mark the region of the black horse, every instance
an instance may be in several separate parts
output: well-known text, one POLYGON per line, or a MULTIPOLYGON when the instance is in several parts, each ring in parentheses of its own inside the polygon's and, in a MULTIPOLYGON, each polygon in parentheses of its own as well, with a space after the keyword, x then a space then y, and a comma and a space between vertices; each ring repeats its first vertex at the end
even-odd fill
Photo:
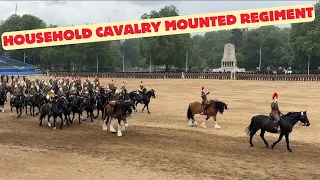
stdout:
MULTIPOLYGON (((281 130, 280 135, 278 140, 271 145, 272 150, 276 144, 282 140, 282 139, 284 135, 286 139, 287 149, 290 153, 292 150, 289 145, 289 135, 292 131, 294 126, 298 121, 302 122, 305 126, 310 126, 310 123, 307 116, 307 112, 305 111, 301 111, 303 112, 290 112, 282 116, 281 121, 280 119, 279 125, 281 130)), ((254 147, 252 140, 253 137, 258 130, 261 129, 260 137, 261 137, 267 147, 269 148, 269 143, 265 140, 264 135, 266 131, 272 133, 278 133, 276 129, 274 127, 274 120, 269 117, 270 116, 262 115, 258 115, 253 117, 252 116, 251 123, 247 128, 246 130, 248 135, 250 135, 250 139, 249 144, 250 142, 251 147, 254 147)))
POLYGON ((134 98, 132 94, 134 92, 130 92, 129 95, 130 99, 135 102, 135 106, 137 106, 140 102, 140 104, 144 104, 144 106, 142 110, 142 112, 144 111, 145 107, 147 107, 148 113, 149 115, 150 113, 149 109, 149 105, 151 98, 151 97, 156 98, 155 91, 152 89, 143 94, 136 94, 134 98))
MULTIPOLYGON (((53 113, 48 115, 50 116, 48 118, 49 120, 52 115, 54 118, 54 127, 52 128, 56 129, 56 121, 57 117, 60 117, 61 120, 60 129, 62 129, 62 125, 64 124, 63 115, 64 114, 63 111, 66 104, 68 104, 68 102, 66 98, 64 97, 60 97, 56 99, 55 98, 53 105, 52 103, 52 107, 51 112, 53 113)), ((69 122, 67 118, 66 122, 67 120, 67 125, 69 128, 69 122)))
POLYGON ((4 88, 0 87, 0 103, 1 111, 4 112, 4 104, 6 100, 6 92, 4 88))
POLYGON ((95 102, 96 100, 97 115, 93 118, 96 119, 99 115, 100 110, 102 113, 102 117, 104 117, 104 108, 107 103, 109 98, 108 97, 106 93, 102 93, 100 90, 100 94, 97 96, 96 97, 95 102))
POLYGON ((24 101, 23 96, 24 95, 20 94, 16 96, 11 96, 10 101, 11 112, 12 114, 12 110, 14 106, 16 108, 17 118, 19 118, 20 117, 22 113, 22 109, 24 105, 23 103, 24 101))
POLYGON ((87 112, 87 119, 90 115, 91 121, 92 123, 94 118, 93 112, 94 110, 95 99, 92 95, 92 97, 84 97, 83 102, 83 110, 86 110, 87 112))
POLYGON ((28 105, 30 105, 30 114, 33 116, 38 115, 40 112, 40 93, 35 93, 35 94, 30 96, 28 105), (35 115, 35 107, 39 108, 38 109, 38 111, 35 115), (32 112, 31 110, 32 108, 32 112))
POLYGON ((81 120, 83 108, 83 97, 72 96, 69 101, 70 103, 71 111, 73 115, 72 120, 71 118, 71 122, 73 122, 76 112, 78 115, 79 125, 81 124, 81 120))

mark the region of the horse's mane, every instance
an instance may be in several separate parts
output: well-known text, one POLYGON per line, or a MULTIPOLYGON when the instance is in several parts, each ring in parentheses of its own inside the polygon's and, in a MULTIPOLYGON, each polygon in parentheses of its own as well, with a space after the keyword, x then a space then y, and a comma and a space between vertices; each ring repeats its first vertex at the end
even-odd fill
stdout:
POLYGON ((289 112, 283 115, 284 116, 288 116, 294 114, 299 113, 301 112, 289 112))
POLYGON ((215 106, 217 110, 221 110, 225 108, 227 106, 224 102, 220 101, 215 101, 214 104, 215 102, 215 106))

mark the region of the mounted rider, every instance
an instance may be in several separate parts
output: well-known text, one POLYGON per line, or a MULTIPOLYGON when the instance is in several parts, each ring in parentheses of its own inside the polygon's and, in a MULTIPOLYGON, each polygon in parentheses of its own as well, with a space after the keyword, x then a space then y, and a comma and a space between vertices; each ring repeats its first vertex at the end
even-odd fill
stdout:
POLYGON ((75 83, 72 83, 71 86, 70 91, 70 95, 74 96, 78 94, 77 93, 75 86, 75 83))
POLYGON ((274 121, 274 127, 279 133, 280 129, 279 124, 281 116, 280 118, 281 113, 282 114, 280 110, 279 111, 278 100, 278 94, 275 92, 272 97, 273 101, 271 104, 271 111, 270 116, 274 121))
POLYGON ((114 83, 113 78, 110 83, 110 88, 109 86, 110 90, 113 90, 115 86, 114 83))
POLYGON ((51 99, 55 97, 54 89, 53 91, 52 87, 48 92, 46 97, 49 101, 49 102, 53 103, 52 102, 53 99, 51 99))
POLYGON ((146 88, 144 86, 142 80, 141 82, 138 90, 139 94, 144 94, 146 90, 146 88))
POLYGON ((122 91, 120 92, 123 94, 127 92, 127 90, 125 86, 125 82, 123 81, 121 88, 122 91))
POLYGON ((60 97, 64 96, 65 98, 65 91, 64 91, 62 86, 60 84, 59 88, 59 92, 58 90, 57 96, 60 97))
POLYGON ((207 112, 208 105, 209 105, 207 101, 207 96, 210 92, 205 90, 203 86, 202 88, 201 95, 202 101, 202 105, 204 106, 204 110, 203 111, 205 115, 207 112))
POLYGON ((32 81, 30 88, 29 94, 31 97, 35 95, 36 94, 36 90, 33 82, 32 81))
POLYGON ((84 92, 84 97, 89 97, 90 94, 89 93, 88 84, 86 83, 84 83, 84 89, 83 94, 84 92))

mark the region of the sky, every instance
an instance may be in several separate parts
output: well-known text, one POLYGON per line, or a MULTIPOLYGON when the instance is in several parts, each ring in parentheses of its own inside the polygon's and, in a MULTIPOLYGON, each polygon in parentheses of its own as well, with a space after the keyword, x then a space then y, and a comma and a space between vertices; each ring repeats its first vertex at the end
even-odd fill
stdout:
MULTIPOLYGON (((134 20, 140 19, 141 15, 145 13, 148 13, 152 10, 158 10, 167 5, 175 5, 178 9, 181 15, 202 14, 229 11, 250 9, 259 8, 265 8, 279 6, 306 4, 315 4, 317 1, 257 1, 185 1, 122 1, 61 1, 57 0, 49 1, 0 1, 0 20, 4 20, 9 16, 15 12, 16 3, 18 5, 17 14, 21 15, 26 14, 32 14, 44 20, 49 24, 61 26, 82 25, 89 23, 97 23, 114 22, 134 20)), ((290 26, 288 25, 282 25, 281 27, 290 26)))

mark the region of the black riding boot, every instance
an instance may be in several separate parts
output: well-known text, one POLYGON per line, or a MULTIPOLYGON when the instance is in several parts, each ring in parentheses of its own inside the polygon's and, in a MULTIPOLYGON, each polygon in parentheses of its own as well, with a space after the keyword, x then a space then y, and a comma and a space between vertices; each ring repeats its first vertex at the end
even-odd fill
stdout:
POLYGON ((204 114, 207 114, 207 109, 208 107, 205 103, 204 110, 204 114))

